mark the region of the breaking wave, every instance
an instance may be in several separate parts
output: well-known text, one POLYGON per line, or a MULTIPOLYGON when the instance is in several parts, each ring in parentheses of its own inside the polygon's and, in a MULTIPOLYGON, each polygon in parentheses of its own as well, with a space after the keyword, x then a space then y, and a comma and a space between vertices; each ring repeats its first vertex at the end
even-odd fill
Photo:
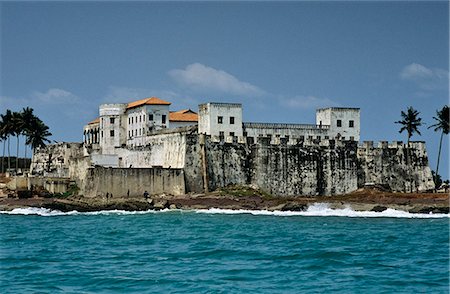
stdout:
POLYGON ((450 218, 450 214, 435 214, 431 213, 427 214, 411 213, 404 211, 392 209, 389 208, 382 212, 366 211, 356 211, 348 207, 341 209, 331 209, 328 203, 316 203, 309 206, 306 211, 279 211, 257 210, 238 210, 214 208, 209 209, 187 210, 174 210, 166 209, 158 211, 152 210, 140 211, 111 210, 88 212, 80 212, 76 211, 64 212, 42 208, 36 208, 32 207, 26 208, 16 208, 10 211, 0 211, 0 214, 19 215, 57 216, 82 215, 130 215, 149 214, 173 212, 192 212, 204 214, 249 214, 257 216, 277 216, 288 217, 292 216, 319 217, 338 217, 387 218, 450 218))
POLYGON ((348 207, 341 209, 331 209, 328 203, 316 203, 309 206, 306 211, 278 211, 256 210, 242 210, 220 209, 215 208, 204 210, 197 210, 197 213, 224 214, 243 214, 262 215, 285 216, 300 216, 321 217, 319 216, 328 217, 362 217, 366 218, 371 217, 396 218, 449 218, 450 214, 421 214, 392 209, 389 208, 382 212, 368 211, 356 211, 348 207))
POLYGON ((114 210, 108 210, 88 212, 79 212, 75 210, 68 212, 64 212, 57 210, 53 210, 45 208, 27 207, 29 208, 16 208, 10 211, 0 211, 0 214, 19 215, 27 215, 50 216, 57 216, 80 215, 130 215, 145 214, 154 213, 169 212, 174 210, 165 209, 158 211, 153 210, 141 211, 136 211, 114 210))

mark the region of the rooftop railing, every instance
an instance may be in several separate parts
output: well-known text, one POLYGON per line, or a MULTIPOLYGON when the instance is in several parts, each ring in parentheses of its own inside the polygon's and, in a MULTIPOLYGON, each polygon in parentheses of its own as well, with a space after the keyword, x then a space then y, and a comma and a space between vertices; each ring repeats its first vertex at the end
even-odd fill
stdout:
POLYGON ((299 124, 277 123, 262 123, 246 122, 242 124, 244 128, 248 128, 269 129, 315 129, 313 130, 322 129, 329 129, 330 127, 329 125, 325 125, 305 124, 299 124))

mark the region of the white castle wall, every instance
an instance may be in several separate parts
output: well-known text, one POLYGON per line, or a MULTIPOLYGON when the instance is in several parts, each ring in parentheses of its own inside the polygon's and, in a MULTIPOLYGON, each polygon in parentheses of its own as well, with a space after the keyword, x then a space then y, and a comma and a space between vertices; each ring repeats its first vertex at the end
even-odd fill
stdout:
POLYGON ((316 124, 320 126, 321 125, 325 125, 329 126, 328 135, 330 139, 336 139, 349 140, 360 141, 360 109, 356 108, 325 108, 323 109, 318 109, 316 112, 316 124), (338 120, 341 122, 341 126, 338 126, 338 120), (350 121, 353 121, 353 126, 350 126, 350 121))
POLYGON ((126 120, 125 116, 124 116, 127 104, 102 104, 99 109, 100 117, 100 145, 102 154, 116 154, 115 149, 122 146, 125 142, 126 138, 126 120))
POLYGON ((288 139, 288 144, 297 144, 299 140, 303 141, 308 140, 318 139, 319 140, 328 139, 328 126, 323 126, 319 129, 316 125, 300 124, 292 124, 270 123, 243 123, 244 136, 252 139, 255 143, 258 137, 271 137, 273 143, 279 143, 281 138, 288 139))
POLYGON ((230 136, 243 137, 242 120, 242 105, 235 103, 211 103, 213 102, 199 105, 199 119, 198 132, 202 134, 218 136, 223 132, 223 137, 230 136), (219 117, 221 117, 221 122, 219 121, 219 117))

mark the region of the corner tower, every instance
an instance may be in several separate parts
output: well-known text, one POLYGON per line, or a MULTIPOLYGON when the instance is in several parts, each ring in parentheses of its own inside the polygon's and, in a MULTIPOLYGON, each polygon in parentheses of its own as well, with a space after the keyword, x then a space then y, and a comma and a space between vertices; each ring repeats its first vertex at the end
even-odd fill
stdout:
POLYGON ((360 108, 345 108, 333 107, 331 108, 327 108, 317 109, 316 114, 316 123, 318 126, 325 125, 329 125, 329 135, 330 139, 349 140, 360 141, 360 108))
POLYGON ((211 103, 200 104, 199 107, 198 122, 199 120, 198 132, 204 134, 213 136, 226 137, 230 136, 233 137, 243 137, 242 112, 242 104, 234 103, 221 103, 209 102, 211 103))

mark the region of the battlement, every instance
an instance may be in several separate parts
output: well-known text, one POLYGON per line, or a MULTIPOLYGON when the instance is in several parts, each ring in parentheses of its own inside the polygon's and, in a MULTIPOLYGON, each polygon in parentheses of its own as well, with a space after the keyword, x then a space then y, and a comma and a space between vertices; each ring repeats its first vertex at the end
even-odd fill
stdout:
MULTIPOLYGON (((407 144, 402 141, 394 141, 390 142, 386 141, 382 141, 376 142, 376 146, 375 147, 374 141, 364 141, 357 146, 360 148, 369 149, 378 148, 382 148, 380 149, 387 148, 405 148, 407 144)), ((425 146, 425 142, 423 141, 410 141, 409 144, 410 144, 410 148, 424 148, 425 146)))

